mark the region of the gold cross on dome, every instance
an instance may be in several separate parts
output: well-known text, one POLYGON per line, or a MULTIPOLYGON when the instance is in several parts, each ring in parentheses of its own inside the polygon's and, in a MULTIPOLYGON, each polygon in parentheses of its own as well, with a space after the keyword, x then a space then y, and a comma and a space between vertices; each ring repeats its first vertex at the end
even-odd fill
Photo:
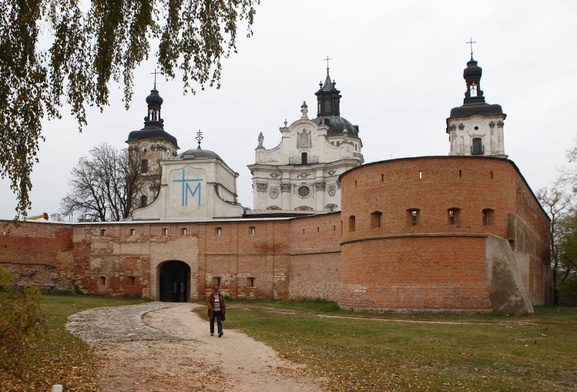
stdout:
POLYGON ((472 36, 468 42, 465 43, 469 45, 470 45, 470 50, 471 58, 473 58, 473 44, 478 42, 474 41, 472 41, 472 36))

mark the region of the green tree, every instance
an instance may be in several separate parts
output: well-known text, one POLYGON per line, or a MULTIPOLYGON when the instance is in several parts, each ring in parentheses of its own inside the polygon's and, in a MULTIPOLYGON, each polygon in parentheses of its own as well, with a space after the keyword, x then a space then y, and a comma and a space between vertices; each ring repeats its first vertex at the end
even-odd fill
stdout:
POLYGON ((27 338, 33 336, 38 336, 45 333, 46 325, 45 318, 39 307, 40 295, 39 289, 35 286, 27 284, 22 290, 14 290, 12 283, 12 275, 5 269, 0 267, 0 370, 17 375, 22 369, 22 363, 30 346, 27 338))
POLYGON ((0 18, 0 133, 0 179, 9 178, 11 190, 17 195, 16 218, 25 217, 30 206, 29 192, 32 186, 30 177, 42 139, 42 118, 60 118, 63 101, 70 105, 71 115, 75 117, 81 130, 86 123, 85 107, 95 106, 101 109, 109 103, 109 82, 123 82, 126 105, 132 100, 133 70, 150 55, 150 41, 158 45, 156 54, 161 73, 170 78, 174 78, 177 70, 181 72, 185 92, 194 92, 193 83, 203 87, 220 83, 221 60, 236 50, 236 41, 240 23, 247 23, 247 35, 250 36, 258 0, 164 0, 155 2, 147 0, 93 0, 87 3, 79 0, 4 0, 1 5, 0 18))

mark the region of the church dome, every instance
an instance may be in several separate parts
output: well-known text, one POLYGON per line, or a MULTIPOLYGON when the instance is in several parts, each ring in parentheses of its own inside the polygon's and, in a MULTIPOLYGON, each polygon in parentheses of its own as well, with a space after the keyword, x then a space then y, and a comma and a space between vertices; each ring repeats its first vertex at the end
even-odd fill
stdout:
POLYGON ((147 104, 152 105, 162 105, 163 101, 163 99, 164 98, 160 97, 158 90, 154 89, 150 91, 152 92, 151 93, 146 99, 147 104))
POLYGON ((469 62, 467 62, 467 68, 464 69, 464 71, 463 75, 465 79, 468 79, 472 77, 480 78, 482 75, 482 68, 478 66, 478 62, 472 58, 471 58, 469 62))
POLYGON ((175 159, 186 160, 196 160, 215 159, 222 160, 219 155, 212 151, 199 148, 194 149, 190 149, 178 155, 175 159))
POLYGON ((326 136, 342 136, 345 129, 347 130, 347 137, 358 138, 358 126, 354 125, 349 121, 342 117, 334 115, 327 116, 320 116, 312 120, 314 122, 318 125, 327 125, 329 129, 326 136))

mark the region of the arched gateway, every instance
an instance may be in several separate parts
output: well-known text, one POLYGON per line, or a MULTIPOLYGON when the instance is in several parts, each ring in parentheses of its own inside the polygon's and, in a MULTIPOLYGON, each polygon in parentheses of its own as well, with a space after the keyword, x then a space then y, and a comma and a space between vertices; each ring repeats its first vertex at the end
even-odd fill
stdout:
POLYGON ((182 261, 176 260, 171 260, 161 263, 158 267, 158 286, 159 300, 165 302, 188 302, 190 297, 190 280, 191 270, 189 265, 182 261))

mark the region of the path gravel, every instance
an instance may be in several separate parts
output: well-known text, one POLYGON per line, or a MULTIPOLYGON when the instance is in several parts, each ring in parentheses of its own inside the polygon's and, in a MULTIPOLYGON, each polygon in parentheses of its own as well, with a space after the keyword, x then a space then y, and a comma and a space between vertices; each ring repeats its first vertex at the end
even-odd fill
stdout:
POLYGON ((225 329, 223 338, 210 337, 208 323, 191 310, 198 304, 154 302, 138 305, 89 309, 71 316, 67 325, 67 329, 93 346, 98 360, 102 365, 98 382, 103 391, 241 391, 270 391, 274 392, 321 391, 322 380, 314 380, 304 367, 290 363, 280 358, 274 350, 238 331, 225 329))

